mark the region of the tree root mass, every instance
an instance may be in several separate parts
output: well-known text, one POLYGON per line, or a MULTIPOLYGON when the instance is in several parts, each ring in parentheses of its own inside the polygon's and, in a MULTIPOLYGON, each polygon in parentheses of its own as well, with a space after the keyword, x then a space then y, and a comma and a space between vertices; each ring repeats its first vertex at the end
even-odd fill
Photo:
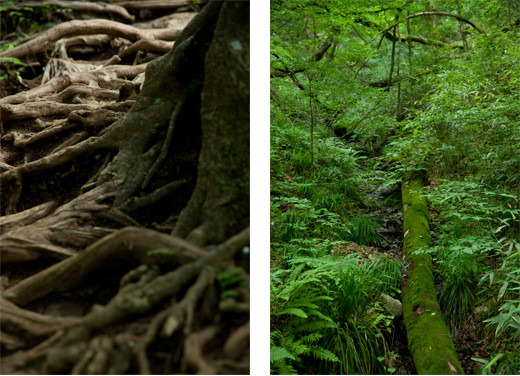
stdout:
MULTIPOLYGON (((104 4, 87 2, 49 1, 50 9, 64 9, 54 17, 72 12, 75 18, 35 35, 30 35, 14 47, 0 52, 0 57, 16 58, 33 70, 18 81, 12 63, 0 63, 10 78, 0 83, 0 262, 2 266, 0 284, 0 373, 32 373, 111 374, 140 373, 249 374, 249 257, 241 250, 249 244, 249 8, 248 2, 205 1, 196 12, 189 1, 104 4), (112 20, 89 18, 93 14, 100 17, 112 15, 112 20)), ((39 8, 40 2, 26 2, 24 6, 39 8)))

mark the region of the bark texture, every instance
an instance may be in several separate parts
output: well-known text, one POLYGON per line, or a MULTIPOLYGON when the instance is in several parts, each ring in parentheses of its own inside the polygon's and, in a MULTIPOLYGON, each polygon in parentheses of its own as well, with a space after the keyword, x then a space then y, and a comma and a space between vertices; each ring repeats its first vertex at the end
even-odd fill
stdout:
POLYGON ((249 213, 249 60, 249 2, 227 2, 222 7, 220 20, 216 27, 212 42, 205 59, 205 79, 201 97, 201 123, 204 136, 199 162, 199 179, 188 206, 184 209, 174 232, 176 236, 185 237, 198 244, 219 243, 237 229, 247 224, 249 213), (232 19, 234 23, 226 23, 221 20, 232 19))

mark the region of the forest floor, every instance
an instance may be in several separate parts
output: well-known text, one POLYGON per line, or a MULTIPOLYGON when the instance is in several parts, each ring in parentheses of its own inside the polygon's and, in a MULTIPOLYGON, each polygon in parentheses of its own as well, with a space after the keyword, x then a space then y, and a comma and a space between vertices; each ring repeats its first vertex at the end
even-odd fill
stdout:
MULTIPOLYGON (((198 13, 199 7, 190 1, 122 2, 118 5, 101 3, 48 1, 49 4, 7 2, 0 7, 2 38, 0 45, 0 191, 1 327, 2 373, 115 373, 249 373, 249 262, 248 233, 231 241, 199 247, 170 236, 182 209, 186 207, 196 185, 200 141, 192 134, 176 134, 178 141, 171 141, 176 152, 167 154, 149 172, 147 182, 137 189, 134 197, 125 197, 125 206, 114 207, 114 196, 121 194, 122 179, 115 170, 106 169, 117 154, 109 143, 90 150, 88 145, 98 143, 114 124, 122 121, 135 103, 142 89, 148 64, 171 50, 176 39, 198 13), (94 335, 79 334, 78 323, 85 323, 111 304, 126 288, 127 296, 171 274, 172 260, 184 270, 195 266, 189 277, 171 292, 151 309, 133 315, 120 321, 109 319, 103 330, 98 324, 85 324, 94 335), (75 157, 65 162, 59 158, 74 150, 75 157), (102 239, 120 242, 109 250, 102 239), (62 260, 70 261, 68 268, 56 268, 62 260), (103 171, 108 171, 108 180, 99 185, 103 171)), ((150 132, 153 137, 167 138, 164 124, 156 122, 150 132)), ((167 281, 155 285, 166 289, 167 281)))
MULTIPOLYGON (((403 240, 403 233, 402 228, 403 216, 401 198, 401 188, 399 184, 387 186, 381 185, 366 184, 365 187, 361 187, 366 196, 377 201, 378 207, 370 213, 379 219, 381 226, 378 231, 384 241, 382 246, 378 248, 371 247, 373 252, 382 252, 390 258, 395 260, 399 260, 406 264, 405 258, 402 252, 403 240)), ((490 354, 488 349, 491 344, 490 337, 482 335, 478 320, 472 317, 457 328, 451 330, 451 336, 457 353, 457 357, 462 365, 465 374, 473 374, 478 373, 480 363, 475 362, 472 358, 487 358, 490 354)), ((409 351, 404 324, 401 317, 394 322, 394 331, 389 341, 390 349, 400 356, 395 361, 396 374, 413 375, 417 373, 412 357, 409 351)), ((371 165, 384 158, 384 155, 378 153, 374 154, 370 153, 366 155, 367 159, 363 165, 365 169, 380 178, 390 179, 390 172, 384 169, 372 171, 371 165)), ((433 275, 437 277, 435 287, 438 297, 443 287, 440 272, 437 268, 433 275)), ((430 217, 431 230, 435 232, 436 215, 439 213, 431 212, 430 217)), ((407 284, 408 274, 403 273, 403 286, 407 284)), ((435 186, 437 182, 433 181, 429 185, 435 186)), ((402 300, 402 296, 398 295, 397 299, 402 300)), ((353 147, 360 147, 354 143, 353 147)))

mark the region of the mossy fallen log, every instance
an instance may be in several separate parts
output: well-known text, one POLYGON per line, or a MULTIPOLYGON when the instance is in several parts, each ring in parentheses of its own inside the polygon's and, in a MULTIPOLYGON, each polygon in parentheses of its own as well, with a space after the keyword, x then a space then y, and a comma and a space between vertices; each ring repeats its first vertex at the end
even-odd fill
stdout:
POLYGON ((412 265, 408 280, 403 292, 403 315, 407 334, 409 350, 413 358, 418 374, 463 374, 462 368, 457 358, 454 346, 447 327, 443 319, 440 307, 436 298, 434 282, 432 271, 432 260, 430 255, 425 253, 414 253, 414 251, 428 247, 431 241, 428 219, 428 209, 426 200, 423 194, 422 178, 403 183, 402 189, 404 241, 403 250, 406 258, 412 265))

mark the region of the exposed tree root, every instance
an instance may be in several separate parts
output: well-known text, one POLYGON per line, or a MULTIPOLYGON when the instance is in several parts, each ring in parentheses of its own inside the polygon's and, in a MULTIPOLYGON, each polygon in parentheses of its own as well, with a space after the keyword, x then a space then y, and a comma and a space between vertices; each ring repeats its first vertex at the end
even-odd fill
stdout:
POLYGON ((242 357, 244 349, 246 349, 249 342, 250 334, 250 322, 248 322, 234 331, 228 338, 225 343, 223 348, 223 352, 226 358, 234 359, 238 359, 242 357))
POLYGON ((0 119, 4 122, 11 121, 9 108, 2 105, 15 104, 19 104, 42 97, 49 94, 60 93, 72 84, 79 84, 88 85, 95 81, 101 88, 114 89, 118 90, 128 81, 117 80, 117 77, 127 77, 132 78, 145 71, 147 64, 140 64, 142 65, 128 67, 126 66, 115 66, 107 67, 102 70, 85 72, 77 72, 69 73, 64 76, 58 76, 51 79, 44 84, 33 89, 17 94, 0 99, 0 119))
POLYGON ((126 1, 122 1, 117 3, 117 4, 126 8, 137 9, 157 9, 161 10, 172 9, 176 9, 188 6, 190 6, 192 2, 191 0, 178 0, 174 1, 154 0, 144 2, 126 1))
POLYGON ((135 20, 135 17, 128 13, 128 11, 123 7, 118 5, 101 3, 95 3, 84 1, 67 1, 51 0, 47 0, 45 3, 33 1, 24 2, 16 4, 18 8, 19 7, 38 7, 44 5, 49 5, 54 6, 58 8, 64 8, 82 12, 104 13, 112 13, 117 14, 123 18, 131 22, 135 20))
POLYGON ((115 194, 112 190, 119 185, 121 181, 114 181, 106 184, 84 194, 57 209, 54 213, 26 226, 13 229, 0 237, 0 252, 2 263, 13 258, 16 253, 26 254, 31 249, 38 249, 53 250, 59 254, 70 255, 70 252, 63 252, 62 247, 68 247, 75 249, 83 248, 106 234, 107 230, 100 227, 93 227, 97 215, 106 215, 108 211, 113 213, 113 220, 123 225, 129 225, 131 220, 124 213, 118 212, 102 201, 112 198, 115 194), (54 244, 60 244, 63 246, 57 248, 54 244), (32 247, 28 245, 35 243, 32 247))
POLYGON ((216 374, 218 369, 205 358, 203 350, 206 344, 209 342, 218 334, 219 328, 215 326, 209 326, 198 332, 192 333, 186 338, 184 348, 185 346, 185 352, 183 358, 183 371, 195 374, 216 374))
POLYGON ((150 230, 128 227, 117 232, 111 234, 94 243, 83 252, 77 256, 58 263, 6 290, 2 295, 7 299, 17 304, 25 304, 54 291, 64 291, 73 287, 87 275, 107 263, 126 262, 130 265, 134 262, 149 263, 154 262, 178 264, 183 264, 206 255, 206 252, 181 239, 172 237, 150 230), (161 248, 172 249, 172 255, 154 254, 150 255, 146 252, 161 248))
POLYGON ((132 41, 136 41, 141 39, 174 40, 180 33, 182 28, 176 30, 168 29, 157 29, 143 30, 124 24, 113 21, 99 19, 86 21, 78 20, 66 22, 58 25, 50 29, 38 36, 20 45, 9 50, 0 52, 0 57, 7 56, 19 58, 29 55, 34 55, 42 52, 53 45, 52 44, 60 39, 72 36, 94 34, 107 34, 112 36, 121 37, 132 41))
POLYGON ((16 227, 23 227, 29 225, 34 222, 50 213, 54 206, 54 202, 50 201, 18 213, 4 216, 0 217, 0 231, 4 233, 16 227))
POLYGON ((196 305, 201 298, 204 292, 213 282, 216 272, 212 269, 204 269, 198 277, 196 282, 188 291, 180 303, 174 301, 170 307, 156 316, 138 345, 138 363, 141 374, 150 374, 150 368, 146 354, 147 348, 151 344, 162 327, 161 337, 171 337, 179 328, 184 327, 183 334, 188 335, 192 328, 196 305))
POLYGON ((124 210, 126 212, 131 212, 140 209, 144 207, 150 206, 155 203, 167 196, 185 184, 189 182, 186 178, 178 181, 174 181, 164 186, 145 196, 141 197, 132 197, 127 199, 125 203, 121 206, 121 210, 124 210))
POLYGON ((123 50, 120 54, 120 58, 139 51, 150 51, 166 53, 166 52, 170 51, 173 46, 173 42, 164 41, 156 40, 140 40, 123 50))
MULTIPOLYGON (((29 368, 37 363, 46 362, 60 348, 70 354, 70 348, 88 340, 88 349, 79 360, 75 359, 72 373, 102 373, 107 372, 113 340, 103 335, 89 339, 94 330, 98 331, 126 318, 145 313, 155 307, 167 297, 174 297, 184 285, 198 275, 202 276, 188 292, 179 305, 192 310, 196 300, 200 298, 201 292, 208 284, 212 274, 212 265, 220 265, 223 261, 228 260, 239 250, 249 244, 249 230, 248 228, 217 247, 213 252, 201 257, 194 257, 193 248, 188 252, 184 251, 186 244, 182 240, 163 235, 162 240, 169 238, 169 242, 176 247, 177 252, 165 256, 173 257, 183 265, 167 273, 124 285, 116 296, 105 306, 96 306, 85 316, 77 321, 64 323, 49 330, 56 334, 28 352, 18 352, 4 359, 2 367, 9 372, 16 372, 16 369, 29 368), (99 364, 94 368, 84 368, 88 365, 99 364)), ((208 364, 200 355, 204 344, 213 338, 218 331, 217 327, 211 326, 198 333, 191 333, 186 337, 184 363, 188 367, 196 367, 198 371, 210 371, 214 373, 219 370, 214 367, 209 368, 208 364)), ((29 282, 24 281, 3 293, 1 297, 20 304, 27 301, 26 295, 34 299, 41 293, 31 276, 29 282), (18 291, 12 291, 21 285, 18 291)), ((71 288, 79 279, 75 274, 52 274, 44 271, 45 277, 38 277, 40 289, 49 290, 46 280, 55 278, 60 281, 60 285, 52 284, 54 288, 65 289, 71 288)), ((123 240, 112 235, 100 241, 104 244, 105 251, 127 245, 126 251, 134 249, 135 243, 123 240)), ((69 265, 77 264, 76 260, 84 254, 103 254, 92 246, 91 250, 56 265, 63 265, 69 261, 69 265)), ((81 269, 71 266, 54 268, 59 271, 75 269, 77 274, 81 269)), ((144 352, 142 345, 133 350, 138 354, 144 352)), ((136 230, 128 229, 125 236, 131 236, 136 230)), ((46 365, 39 364, 40 369, 46 365)), ((145 344, 148 340, 145 333, 145 344)), ((138 243, 140 237, 134 239, 138 243)), ((174 312, 178 312, 178 308, 174 308, 174 312)))
MULTIPOLYGON (((0 285, 1 373, 38 373, 93 374, 210 372, 217 373, 249 373, 249 302, 247 257, 238 252, 249 243, 248 217, 249 117, 248 3, 210 1, 194 19, 192 14, 179 14, 145 22, 145 29, 105 20, 69 21, 24 40, 20 46, 1 52, 0 56, 17 56, 33 66, 39 76, 26 85, 32 89, 0 99, 0 186, 0 258, 2 265, 0 285), (204 240, 192 242, 141 226, 172 229, 191 196, 198 203, 182 215, 182 221, 196 219, 187 233, 204 223, 204 240), (237 276, 242 282, 229 286, 220 281, 226 270, 243 270, 237 276), (75 62, 71 57, 95 55, 94 61, 75 62), (224 289, 237 291, 233 299, 221 296, 224 289), (205 178, 210 159, 217 169, 205 178), (205 160, 205 168, 198 168, 199 160, 205 160), (202 144, 214 151, 201 152, 202 144), (167 54, 153 60, 156 52, 167 54)), ((191 2, 156 2, 152 1, 110 10, 123 17, 125 7, 137 18, 155 14, 154 10, 191 8, 191 2)), ((67 3, 54 0, 57 8, 67 3)))

